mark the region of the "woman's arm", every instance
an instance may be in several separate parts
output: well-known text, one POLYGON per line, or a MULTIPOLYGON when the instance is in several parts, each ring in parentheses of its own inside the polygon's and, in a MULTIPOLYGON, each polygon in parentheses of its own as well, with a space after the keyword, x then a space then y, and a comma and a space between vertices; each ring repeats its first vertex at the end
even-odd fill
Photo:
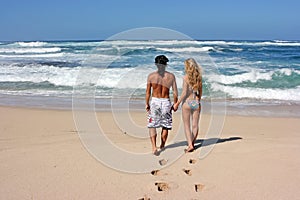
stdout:
POLYGON ((188 86, 185 80, 185 78, 183 78, 183 81, 182 92, 179 99, 174 105, 174 110, 176 111, 178 108, 181 102, 186 98, 188 86))
POLYGON ((202 79, 199 83, 199 90, 198 88, 199 94, 199 100, 201 100, 202 96, 202 79))

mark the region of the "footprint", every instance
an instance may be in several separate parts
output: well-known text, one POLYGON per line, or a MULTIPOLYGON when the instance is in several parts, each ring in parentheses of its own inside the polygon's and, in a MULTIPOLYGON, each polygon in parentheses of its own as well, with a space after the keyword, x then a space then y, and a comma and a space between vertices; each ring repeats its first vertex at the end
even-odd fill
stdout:
POLYGON ((185 169, 182 170, 188 175, 191 176, 192 175, 191 170, 185 169))
POLYGON ((190 159, 189 162, 191 164, 195 164, 196 163, 196 159, 190 159))
POLYGON ((159 160, 159 164, 162 165, 166 165, 168 161, 164 159, 160 159, 162 160, 159 160))
POLYGON ((157 182, 154 184, 158 187, 158 191, 167 191, 169 189, 169 185, 167 183, 161 182, 157 182))
POLYGON ((203 191, 205 186, 206 185, 200 184, 195 184, 195 191, 198 192, 203 191))
POLYGON ((151 199, 146 196, 148 195, 145 195, 145 196, 137 200, 149 200, 151 199))
POLYGON ((154 170, 150 172, 152 173, 151 174, 155 176, 159 174, 158 173, 161 171, 159 170, 154 170))

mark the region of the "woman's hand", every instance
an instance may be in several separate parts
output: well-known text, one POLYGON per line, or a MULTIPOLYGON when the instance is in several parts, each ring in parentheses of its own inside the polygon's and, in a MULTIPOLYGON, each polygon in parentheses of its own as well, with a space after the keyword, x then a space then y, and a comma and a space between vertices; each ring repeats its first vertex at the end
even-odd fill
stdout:
POLYGON ((176 102, 173 106, 173 110, 176 112, 178 109, 179 104, 177 103, 176 102))

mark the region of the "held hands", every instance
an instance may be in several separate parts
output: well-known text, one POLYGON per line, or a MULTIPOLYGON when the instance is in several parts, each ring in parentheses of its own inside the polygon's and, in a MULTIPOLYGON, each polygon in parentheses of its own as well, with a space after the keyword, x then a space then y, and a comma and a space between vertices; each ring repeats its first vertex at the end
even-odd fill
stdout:
POLYGON ((175 104, 174 103, 172 107, 174 111, 175 113, 178 109, 179 105, 180 104, 176 103, 175 104))

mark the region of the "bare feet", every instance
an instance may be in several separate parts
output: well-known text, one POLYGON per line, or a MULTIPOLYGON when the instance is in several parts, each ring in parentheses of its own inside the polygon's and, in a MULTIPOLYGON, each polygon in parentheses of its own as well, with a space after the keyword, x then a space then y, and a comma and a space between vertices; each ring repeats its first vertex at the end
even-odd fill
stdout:
POLYGON ((160 152, 163 152, 165 150, 165 146, 163 145, 161 145, 160 148, 160 152))
POLYGON ((195 150, 194 147, 190 147, 190 146, 183 151, 186 153, 193 152, 195 150))
POLYGON ((153 152, 153 155, 158 156, 159 156, 159 152, 156 148, 153 152))

